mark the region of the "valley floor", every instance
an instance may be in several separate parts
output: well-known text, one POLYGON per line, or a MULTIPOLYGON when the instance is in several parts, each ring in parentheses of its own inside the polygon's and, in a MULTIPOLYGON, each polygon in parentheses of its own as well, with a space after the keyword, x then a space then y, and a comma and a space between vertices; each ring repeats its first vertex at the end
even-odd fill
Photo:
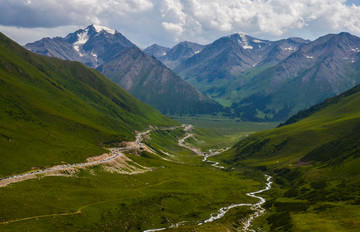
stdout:
MULTIPOLYGON (((56 175, 47 176, 45 172, 41 173, 31 173, 33 178, 21 182, 9 184, 0 188, 0 231, 129 231, 142 231, 160 228, 177 231, 225 231, 242 229, 246 225, 251 227, 249 219, 254 217, 263 210, 258 202, 264 203, 265 199, 254 195, 260 193, 259 189, 267 190, 271 183, 269 179, 267 187, 263 189, 265 179, 262 173, 248 170, 221 168, 203 157, 201 151, 189 148, 201 143, 200 148, 207 150, 208 144, 200 139, 206 137, 203 133, 212 130, 195 128, 192 133, 190 126, 161 129, 154 128, 143 133, 139 133, 136 141, 121 151, 127 159, 120 165, 113 156, 106 156, 90 161, 91 165, 81 164, 57 170, 56 175), (143 170, 137 173, 133 170, 143 170)), ((213 135, 207 137, 214 141, 213 150, 222 145, 231 146, 231 142, 220 142, 220 133, 217 137, 213 135)))

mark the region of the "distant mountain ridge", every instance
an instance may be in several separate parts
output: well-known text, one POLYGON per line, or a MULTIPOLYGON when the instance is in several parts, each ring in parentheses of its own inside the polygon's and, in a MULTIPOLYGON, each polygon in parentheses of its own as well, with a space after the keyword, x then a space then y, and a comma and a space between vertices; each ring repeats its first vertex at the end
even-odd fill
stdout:
POLYGON ((225 105, 230 106, 233 115, 250 121, 275 120, 284 120, 299 111, 318 103, 327 98, 342 93, 359 83, 360 78, 355 69, 355 64, 360 58, 360 39, 348 33, 326 35, 314 41, 310 41, 299 38, 290 38, 277 41, 262 40, 247 35, 237 34, 223 37, 206 46, 201 52, 185 60, 173 70, 209 97, 225 105))
MULTIPOLYGON (((321 37, 314 41, 310 41, 299 38, 290 38, 277 41, 272 41, 255 38, 247 35, 237 33, 229 36, 222 37, 210 44, 205 46, 189 42, 182 42, 170 49, 156 45, 149 47, 146 51, 156 53, 157 59, 173 70, 186 81, 202 92, 206 97, 191 87, 186 88, 179 78, 163 65, 156 61, 154 57, 147 55, 131 43, 117 42, 118 46, 117 54, 124 54, 126 60, 118 55, 113 55, 109 61, 99 65, 99 69, 140 99, 155 106, 164 113, 173 114, 215 113, 222 109, 208 97, 232 109, 227 110, 227 114, 246 120, 255 121, 280 121, 286 119, 297 112, 343 92, 359 83, 360 78, 355 66, 360 57, 360 39, 348 33, 332 34, 321 37), (177 102, 177 106, 171 105, 170 102, 177 102), (183 98, 185 101, 177 101, 183 98), (195 102, 189 99, 197 99, 195 102), (165 91, 171 89, 176 91, 165 91)), ((82 41, 80 34, 85 32, 79 31, 76 42, 71 45, 76 48, 78 41, 82 41)), ((61 43, 57 43, 55 48, 66 47, 61 43)), ((78 48, 79 52, 92 50, 78 48)), ((102 32, 110 37, 110 33, 102 32)))
POLYGON ((237 103, 232 106, 237 113, 248 112, 248 117, 254 117, 261 112, 265 118, 271 119, 272 118, 285 119, 299 111, 318 103, 329 97, 337 95, 351 88, 360 83, 360 76, 357 70, 356 64, 359 59, 360 38, 347 33, 327 35, 305 45, 275 66, 266 69, 256 74, 245 83, 234 91, 242 94, 237 103))
POLYGON ((146 54, 153 56, 158 59, 161 57, 165 56, 170 49, 171 48, 161 46, 157 44, 154 44, 148 47, 143 50, 146 54))
POLYGON ((172 48, 166 52, 166 54, 158 58, 161 61, 167 66, 172 69, 178 66, 179 65, 185 60, 201 52, 201 50, 206 46, 204 45, 203 45, 187 41, 185 41, 179 43, 172 48))
POLYGON ((63 59, 79 61, 91 67, 97 68, 110 78, 139 99, 155 107, 165 114, 210 114, 218 112, 222 109, 221 105, 211 100, 193 87, 151 56, 146 54, 134 44, 117 31, 101 26, 91 25, 83 29, 80 29, 75 32, 68 35, 64 38, 57 37, 52 39, 47 38, 25 45, 27 49, 40 54, 56 57, 63 59))
POLYGON ((177 73, 194 86, 205 92, 210 89, 203 86, 210 86, 205 83, 210 83, 214 81, 225 79, 231 79, 250 69, 255 67, 260 64, 264 65, 275 64, 285 58, 293 52, 297 50, 300 46, 306 43, 306 41, 299 39, 297 40, 291 39, 273 42, 271 41, 258 39, 247 35, 237 33, 232 35, 223 37, 206 46, 201 52, 186 60, 174 69, 177 73))

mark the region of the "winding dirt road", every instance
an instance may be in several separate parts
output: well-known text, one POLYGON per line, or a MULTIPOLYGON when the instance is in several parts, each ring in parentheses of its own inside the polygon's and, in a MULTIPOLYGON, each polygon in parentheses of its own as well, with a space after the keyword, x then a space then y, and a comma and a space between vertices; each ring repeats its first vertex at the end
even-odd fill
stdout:
MULTIPOLYGON (((9 184, 23 181, 35 178, 39 175, 52 176, 66 176, 63 174, 61 174, 61 171, 69 171, 80 168, 102 164, 107 163, 118 159, 127 160, 129 159, 122 153, 129 151, 143 149, 146 145, 141 142, 145 135, 159 128, 152 128, 144 132, 138 132, 136 135, 136 140, 133 142, 127 142, 132 145, 126 147, 120 148, 109 148, 110 153, 106 153, 97 157, 90 157, 96 160, 87 162, 74 164, 58 165, 48 168, 41 170, 32 171, 25 173, 12 176, 8 177, 0 178, 0 187, 7 186, 9 184)), ((163 128, 160 130, 173 130, 181 126, 174 126, 172 127, 163 128)), ((133 174, 141 173, 145 171, 140 170, 131 172, 133 174)), ((142 167, 141 165, 137 164, 137 166, 142 167)))

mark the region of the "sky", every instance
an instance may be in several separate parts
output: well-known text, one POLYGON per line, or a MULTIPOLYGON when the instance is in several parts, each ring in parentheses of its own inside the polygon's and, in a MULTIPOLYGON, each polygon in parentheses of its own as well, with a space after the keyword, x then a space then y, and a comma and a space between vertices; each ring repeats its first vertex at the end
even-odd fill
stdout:
POLYGON ((22 45, 46 37, 65 36, 69 33, 92 24, 107 26, 120 32, 134 43, 143 48, 155 43, 165 46, 170 47, 181 41, 191 41, 207 45, 220 37, 236 33, 247 34, 262 39, 274 40, 291 37, 299 37, 312 40, 329 33, 338 33, 344 31, 360 36, 360 0, 0 0, 0 31, 22 45))

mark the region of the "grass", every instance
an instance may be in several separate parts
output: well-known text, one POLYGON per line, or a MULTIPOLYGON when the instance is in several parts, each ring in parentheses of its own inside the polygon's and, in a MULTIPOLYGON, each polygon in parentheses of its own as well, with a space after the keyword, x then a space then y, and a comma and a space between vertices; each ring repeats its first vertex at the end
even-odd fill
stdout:
POLYGON ((198 156, 190 150, 180 146, 178 146, 178 139, 186 135, 182 128, 174 130, 159 130, 151 132, 151 134, 149 138, 144 141, 149 145, 149 147, 155 150, 161 157, 179 162, 183 162, 195 164, 200 165, 202 164, 202 158, 198 156))
POLYGON ((349 205, 341 204, 336 204, 330 203, 314 209, 312 212, 292 214, 293 221, 295 226, 295 231, 352 231, 357 231, 360 225, 359 219, 360 215, 358 206, 349 205))
POLYGON ((84 161, 87 157, 101 154, 105 152, 102 147, 126 140, 134 140, 134 130, 143 130, 150 125, 156 126, 177 125, 175 121, 168 119, 153 108, 137 100, 100 73, 76 62, 65 61, 33 54, 0 34, 0 118, 1 122, 0 129, 0 177, 28 171, 34 168, 46 167, 62 163, 75 163, 84 161))
POLYGON ((234 166, 254 168, 268 173, 274 177, 274 188, 265 194, 268 201, 265 206, 269 212, 266 221, 262 219, 255 221, 255 225, 261 225, 267 227, 269 231, 356 231, 359 226, 360 172, 358 166, 360 162, 359 138, 360 114, 360 87, 358 86, 348 92, 329 100, 318 107, 310 109, 311 112, 303 112, 295 118, 294 123, 275 129, 256 133, 238 143, 230 150, 215 158, 234 166))
POLYGON ((191 142, 194 146, 198 147, 207 152, 210 149, 218 149, 226 147, 230 147, 236 144, 240 140, 246 137, 255 132, 276 127, 280 123, 274 122, 249 122, 233 119, 223 117, 205 116, 200 117, 175 117, 174 119, 181 123, 194 125, 195 127, 194 131, 195 136, 195 140, 188 139, 187 142, 191 142))
MULTIPOLYGON (((137 175, 124 175, 106 172, 100 167, 94 167, 83 170, 71 177, 47 177, 30 180, 10 185, 0 189, 0 209, 1 221, 15 220, 20 218, 35 217, 31 219, 0 225, 1 231, 25 231, 29 230, 44 231, 66 231, 70 230, 83 231, 137 231, 152 228, 159 228, 183 221, 192 221, 191 226, 186 228, 197 228, 197 223, 208 218, 220 208, 233 203, 246 202, 254 203, 256 199, 247 197, 245 193, 261 188, 260 182, 249 179, 243 171, 226 171, 215 168, 201 162, 199 158, 190 152, 176 145, 178 138, 183 136, 184 132, 180 130, 173 131, 155 131, 147 141, 151 146, 172 154, 184 163, 180 163, 165 161, 150 153, 144 152, 140 156, 134 155, 127 155, 134 161, 142 165, 153 168, 153 171, 137 175)), ((245 216, 248 212, 248 207, 243 209, 237 209, 217 223, 201 226, 201 230, 215 231, 219 228, 227 228, 232 226, 232 221, 245 216)))

